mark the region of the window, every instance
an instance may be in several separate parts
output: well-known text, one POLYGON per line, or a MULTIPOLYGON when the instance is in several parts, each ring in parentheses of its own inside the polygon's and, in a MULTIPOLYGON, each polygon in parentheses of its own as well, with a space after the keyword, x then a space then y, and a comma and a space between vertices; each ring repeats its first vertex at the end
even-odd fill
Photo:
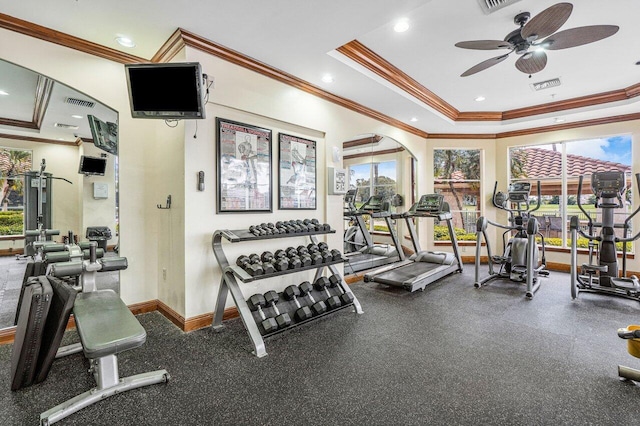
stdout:
MULTIPOLYGON (((396 160, 376 163, 368 163, 349 166, 350 188, 357 188, 358 191, 355 203, 358 208, 372 195, 380 195, 386 201, 391 202, 391 200, 396 193, 396 185, 397 179, 396 160)), ((385 219, 377 219, 372 222, 369 217, 365 217, 370 231, 389 232, 385 219)))
POLYGON ((24 200, 24 187, 23 189, 24 177, 19 174, 31 170, 32 160, 32 153, 28 151, 6 148, 0 148, 0 235, 22 235, 24 232, 24 218, 23 214, 24 200))
MULTIPOLYGON (((509 149, 510 167, 510 181, 529 181, 532 185, 532 201, 537 202, 536 191, 537 181, 541 183, 541 207, 534 214, 538 221, 547 246, 569 247, 569 232, 568 225, 571 216, 578 216, 585 224, 587 219, 578 206, 577 193, 579 177, 584 175, 580 202, 597 223, 601 210, 594 207, 594 199, 590 185, 590 176, 593 171, 609 171, 613 170, 624 171, 627 179, 627 197, 625 209, 616 209, 614 216, 615 223, 622 223, 631 211, 631 195, 636 189, 631 187, 634 183, 631 173, 631 135, 623 135, 606 138, 565 142, 544 145, 513 147, 509 149)), ((586 241, 579 241, 578 246, 586 246, 586 241)))
MULTIPOLYGON (((480 205, 479 201, 480 193, 480 150, 456 149, 435 149, 434 154, 434 188, 436 192, 444 195, 444 199, 449 205, 453 218, 453 224, 458 240, 476 240, 475 232, 477 219, 480 215, 480 205)), ((450 238, 446 224, 436 224, 434 231, 434 239, 448 241, 450 238)))

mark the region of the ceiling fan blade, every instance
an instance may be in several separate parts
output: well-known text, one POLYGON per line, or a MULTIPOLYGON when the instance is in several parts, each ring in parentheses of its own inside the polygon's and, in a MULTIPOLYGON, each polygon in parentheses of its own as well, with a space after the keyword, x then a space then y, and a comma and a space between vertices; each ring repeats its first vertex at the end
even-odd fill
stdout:
POLYGON ((511 52, 497 57, 491 58, 480 63, 472 67, 463 73, 461 77, 469 76, 486 69, 501 62, 507 58, 511 52))
POLYGON ((523 39, 531 41, 541 39, 550 35, 557 31, 567 20, 571 14, 573 7, 572 3, 558 3, 544 10, 529 20, 524 26, 521 31, 521 35, 523 39))
POLYGON ((497 40, 477 40, 473 41, 465 41, 456 43, 455 46, 460 48, 482 50, 493 50, 507 48, 512 48, 511 43, 505 41, 497 40))
POLYGON ((619 27, 614 25, 594 25, 574 28, 562 31, 552 35, 540 43, 547 50, 559 50, 578 46, 598 41, 611 36, 618 32, 619 27), (548 42, 549 46, 545 46, 548 42))
POLYGON ((516 61, 515 65, 517 69, 526 74, 533 74, 538 72, 544 69, 547 63, 547 54, 541 51, 539 52, 529 52, 523 55, 516 61))

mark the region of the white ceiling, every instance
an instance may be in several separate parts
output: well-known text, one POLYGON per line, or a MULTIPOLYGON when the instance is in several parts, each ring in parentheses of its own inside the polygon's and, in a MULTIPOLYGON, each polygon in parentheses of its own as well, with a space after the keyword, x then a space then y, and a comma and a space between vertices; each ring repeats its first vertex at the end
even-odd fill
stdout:
MULTIPOLYGON (((640 13, 640 3, 636 0, 574 0, 573 13, 560 30, 581 26, 604 24, 620 26, 619 32, 612 37, 584 46, 549 52, 547 68, 529 78, 513 66, 517 57, 514 53, 507 60, 477 74, 464 78, 459 75, 475 64, 506 52, 461 49, 454 46, 455 42, 470 40, 500 40, 517 27, 512 20, 516 14, 527 10, 533 17, 559 0, 522 0, 488 15, 484 14, 476 0, 326 0, 322 2, 295 0, 258 1, 254 0, 215 1, 197 0, 113 0, 100 2, 85 0, 0 0, 0 12, 144 58, 151 58, 177 28, 181 28, 289 73, 323 89, 402 121, 428 133, 495 133, 554 124, 554 117, 562 116, 567 122, 640 112, 640 101, 634 99, 598 107, 500 122, 452 122, 405 93, 356 66, 334 50, 355 39, 410 76, 459 111, 503 111, 622 89, 640 82, 640 32, 636 21, 640 13), (562 79, 561 87, 534 92, 530 84, 557 77, 562 79), (406 33, 395 33, 392 28, 398 18, 407 18, 411 26, 406 33), (115 42, 116 36, 126 36, 136 41, 136 48, 123 48, 115 42), (327 72, 335 77, 334 83, 325 83, 320 79, 327 72), (484 102, 473 101, 479 94, 487 98, 484 102), (409 122, 411 117, 419 118, 417 122, 409 122)), ((215 70, 204 70, 209 74, 215 76, 215 70)))

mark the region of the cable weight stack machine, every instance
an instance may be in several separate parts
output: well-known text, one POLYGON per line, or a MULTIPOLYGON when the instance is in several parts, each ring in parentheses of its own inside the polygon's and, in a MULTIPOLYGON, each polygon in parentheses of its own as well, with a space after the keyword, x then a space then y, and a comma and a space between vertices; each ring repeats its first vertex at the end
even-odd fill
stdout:
POLYGON ((254 348, 253 353, 258 357, 263 357, 267 355, 264 339, 273 335, 351 306, 358 315, 363 313, 361 306, 357 298, 353 294, 335 266, 347 260, 342 256, 338 259, 302 267, 253 276, 240 267, 229 262, 223 248, 223 239, 230 243, 254 242, 261 240, 300 237, 308 237, 311 243, 318 245, 317 235, 335 233, 334 229, 263 235, 256 236, 248 230, 218 230, 214 232, 212 240, 212 247, 217 261, 222 271, 222 275, 214 308, 214 315, 211 327, 218 332, 224 327, 222 321, 227 298, 230 293, 254 348), (321 277, 325 267, 333 274, 341 277, 337 291, 352 296, 352 302, 303 321, 294 322, 289 327, 270 333, 262 335, 254 318, 253 313, 246 301, 241 289, 241 283, 247 283, 259 280, 316 269, 314 281, 321 277))

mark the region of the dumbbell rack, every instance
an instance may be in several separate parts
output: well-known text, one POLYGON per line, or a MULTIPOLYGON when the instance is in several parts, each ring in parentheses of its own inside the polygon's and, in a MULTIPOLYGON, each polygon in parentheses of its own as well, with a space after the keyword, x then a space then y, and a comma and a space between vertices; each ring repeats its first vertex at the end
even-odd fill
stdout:
MULTIPOLYGON (((230 293, 245 327, 254 346, 254 354, 258 357, 263 357, 267 355, 264 338, 270 335, 262 336, 240 288, 238 281, 245 283, 308 270, 317 269, 314 280, 322 276, 323 269, 327 267, 331 273, 340 275, 335 265, 347 261, 343 258, 336 260, 294 269, 289 269, 268 274, 252 276, 241 268, 229 262, 223 249, 223 239, 233 243, 249 242, 259 240, 287 238, 308 236, 312 243, 319 244, 316 235, 334 233, 336 230, 304 232, 255 236, 247 230, 218 230, 213 233, 212 244, 214 254, 219 265, 223 272, 214 309, 214 317, 212 323, 212 328, 217 331, 223 328, 222 321, 228 293, 230 293)), ((356 313, 363 313, 361 305, 343 278, 339 284, 343 292, 351 294, 353 298, 352 304, 343 307, 353 306, 356 313)), ((322 315, 315 316, 308 320, 291 324, 289 329, 338 310, 337 308, 322 315)))

